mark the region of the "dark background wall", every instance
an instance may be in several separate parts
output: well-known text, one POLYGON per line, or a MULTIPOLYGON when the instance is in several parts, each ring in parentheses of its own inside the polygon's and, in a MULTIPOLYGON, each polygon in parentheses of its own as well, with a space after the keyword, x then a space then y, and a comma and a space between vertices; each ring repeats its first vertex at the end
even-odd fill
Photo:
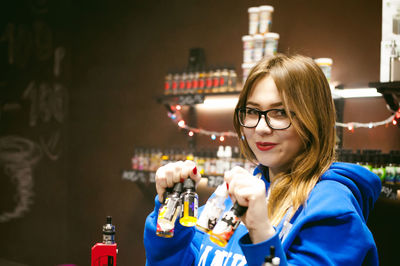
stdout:
MULTIPOLYGON (((53 50, 60 42, 66 49, 64 76, 55 77, 51 69, 54 64, 53 56, 41 61, 32 54, 32 64, 12 73, 14 82, 1 83, 2 103, 19 103, 22 108, 2 113, 0 136, 17 135, 40 145, 40 134, 49 135, 47 143, 56 143, 63 152, 57 160, 44 156, 32 167, 34 178, 32 204, 24 216, 0 224, 0 258, 28 265, 55 265, 65 263, 89 265, 91 245, 101 241, 101 229, 107 215, 112 215, 117 229, 118 265, 143 265, 145 260, 142 238, 145 217, 152 210, 155 192, 153 186, 141 186, 121 178, 122 170, 129 169, 134 147, 187 147, 187 139, 168 118, 165 108, 155 101, 155 97, 161 95, 164 75, 170 70, 182 70, 187 66, 189 49, 195 47, 205 48, 207 65, 234 65, 239 74, 242 61, 242 46, 241 37, 247 33, 248 25, 247 7, 270 4, 275 7, 272 29, 281 35, 279 52, 301 53, 313 57, 333 57, 332 80, 350 87, 367 86, 368 82, 379 80, 381 21, 381 0, 327 1, 310 0, 280 1, 213 1, 209 0, 133 1, 3 1, 0 34, 4 34, 7 23, 34 25, 41 15, 32 16, 31 4, 47 6, 49 15, 42 19, 54 35, 53 50), (31 103, 21 96, 31 80, 48 80, 52 84, 59 80, 68 91, 68 115, 61 123, 54 117, 35 126, 29 126, 29 108, 31 103), (43 71, 37 65, 47 65, 47 76, 43 77, 43 71)), ((357 131, 353 133, 344 132, 343 146, 352 149, 400 149, 399 130, 392 126, 357 131)), ((344 120, 362 122, 385 120, 390 115, 382 98, 345 100, 344 120)), ((230 111, 225 111, 213 116, 208 112, 199 112, 199 125, 218 131, 232 129, 230 111)), ((1 189, 7 191, 0 196, 2 212, 14 204, 12 197, 15 185, 7 174, 1 173, 1 189)), ((206 138, 198 137, 201 146, 217 146, 206 138)), ((2 57, 4 71, 15 68, 2 57)), ((9 75, 2 75, 3 80, 9 80, 9 75)))

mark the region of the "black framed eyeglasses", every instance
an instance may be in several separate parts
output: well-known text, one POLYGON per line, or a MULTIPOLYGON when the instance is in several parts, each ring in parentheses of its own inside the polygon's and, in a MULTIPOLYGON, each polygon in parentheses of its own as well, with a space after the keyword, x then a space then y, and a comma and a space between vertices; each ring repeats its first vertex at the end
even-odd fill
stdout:
MULTIPOLYGON (((279 130, 283 130, 289 128, 291 125, 291 121, 285 109, 270 109, 265 111, 261 111, 253 108, 246 107, 244 108, 238 108, 235 110, 237 114, 238 119, 241 126, 248 128, 256 128, 263 114, 264 118, 268 126, 272 129, 279 130)), ((294 112, 291 112, 291 116, 295 114, 294 112)))

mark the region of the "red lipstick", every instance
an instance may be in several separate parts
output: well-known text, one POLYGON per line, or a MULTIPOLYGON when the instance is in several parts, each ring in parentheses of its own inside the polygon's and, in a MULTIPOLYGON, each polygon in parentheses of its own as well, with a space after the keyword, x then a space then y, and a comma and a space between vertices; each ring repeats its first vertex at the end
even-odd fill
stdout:
POLYGON ((267 151, 273 148, 277 145, 276 143, 264 142, 256 142, 256 144, 257 148, 261 151, 267 151))

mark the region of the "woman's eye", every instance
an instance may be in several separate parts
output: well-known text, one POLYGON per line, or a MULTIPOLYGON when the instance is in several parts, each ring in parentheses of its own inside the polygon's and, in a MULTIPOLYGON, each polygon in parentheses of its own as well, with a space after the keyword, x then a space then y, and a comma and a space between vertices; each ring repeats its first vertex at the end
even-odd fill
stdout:
POLYGON ((256 115, 257 114, 258 116, 258 111, 254 109, 246 109, 246 113, 249 115, 256 115))
POLYGON ((269 114, 270 117, 279 118, 286 118, 287 116, 287 114, 285 110, 283 109, 278 109, 271 111, 269 114))
POLYGON ((285 116, 286 118, 287 115, 285 110, 277 110, 276 114, 279 116, 285 116))

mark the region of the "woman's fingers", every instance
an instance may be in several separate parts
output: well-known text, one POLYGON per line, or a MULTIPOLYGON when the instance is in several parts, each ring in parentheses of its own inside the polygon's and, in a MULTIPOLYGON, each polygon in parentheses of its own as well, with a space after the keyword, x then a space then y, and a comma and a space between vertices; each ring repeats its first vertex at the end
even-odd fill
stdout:
POLYGON ((183 163, 180 175, 180 182, 184 182, 185 179, 190 178, 196 182, 196 184, 200 181, 201 177, 201 175, 197 170, 196 164, 193 161, 187 160, 184 162, 183 163))
POLYGON ((166 175, 166 170, 164 166, 163 166, 159 168, 158 168, 156 172, 155 181, 156 185, 156 189, 158 196, 159 201, 162 202, 164 201, 164 194, 166 190, 167 186, 168 187, 166 175))
POLYGON ((225 173, 224 178, 227 183, 229 193, 233 201, 238 201, 239 205, 248 206, 250 201, 254 200, 257 197, 265 197, 265 185, 263 181, 255 177, 248 172, 244 169, 240 167, 236 167, 231 170, 225 173))
POLYGON ((175 184, 180 182, 184 182, 185 179, 190 177, 192 179, 196 182, 196 184, 200 181, 201 177, 200 173, 197 171, 197 167, 193 161, 188 160, 184 162, 181 161, 170 163, 159 168, 156 172, 156 179, 155 177, 156 184, 156 188, 160 203, 164 200, 163 196, 165 192, 167 187, 172 188, 175 184))

